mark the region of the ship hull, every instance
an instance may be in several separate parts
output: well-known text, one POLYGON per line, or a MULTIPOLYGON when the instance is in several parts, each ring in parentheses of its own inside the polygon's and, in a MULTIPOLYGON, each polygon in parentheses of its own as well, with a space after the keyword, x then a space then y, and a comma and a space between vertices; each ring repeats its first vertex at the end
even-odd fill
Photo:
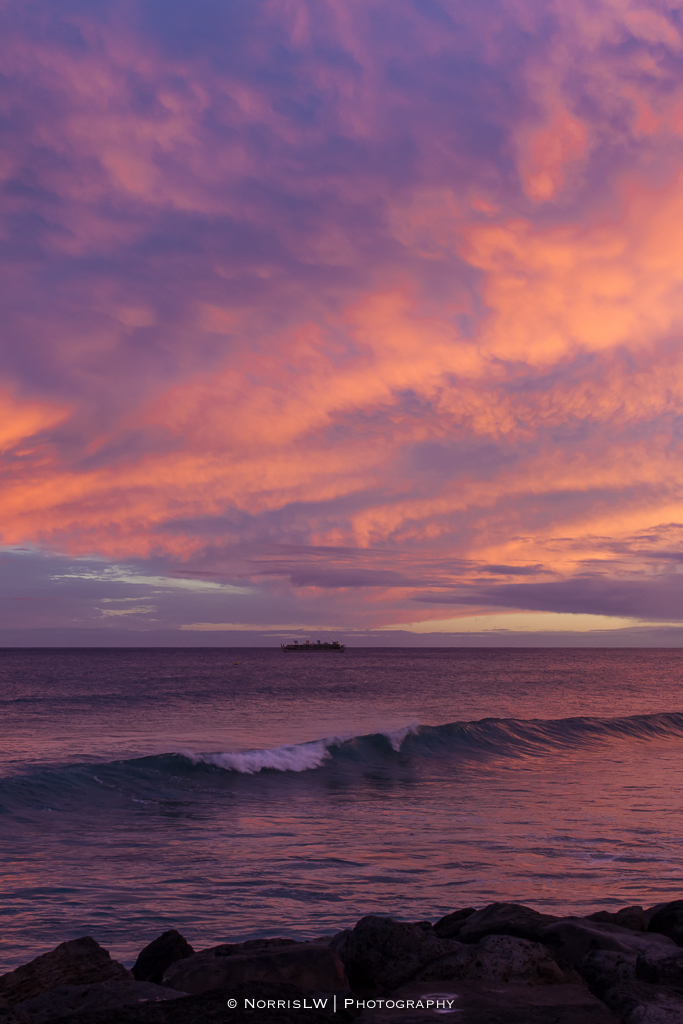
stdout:
POLYGON ((346 649, 345 645, 340 644, 336 645, 316 644, 306 645, 281 644, 281 650, 286 653, 297 652, 314 652, 343 653, 346 649))

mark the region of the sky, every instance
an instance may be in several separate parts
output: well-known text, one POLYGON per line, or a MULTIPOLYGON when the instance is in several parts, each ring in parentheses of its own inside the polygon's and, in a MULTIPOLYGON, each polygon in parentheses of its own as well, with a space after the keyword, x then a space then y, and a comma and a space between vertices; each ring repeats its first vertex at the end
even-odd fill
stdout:
POLYGON ((2 303, 0 373, 0 644, 5 645, 269 645, 295 636, 384 645, 681 646, 683 642, 683 0, 84 0, 0 0, 0 246, 2 303))

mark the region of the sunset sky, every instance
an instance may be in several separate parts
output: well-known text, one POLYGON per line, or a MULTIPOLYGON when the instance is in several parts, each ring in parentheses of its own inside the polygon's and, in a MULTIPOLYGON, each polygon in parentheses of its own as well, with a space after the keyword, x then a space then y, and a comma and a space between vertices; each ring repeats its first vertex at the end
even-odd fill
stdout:
POLYGON ((297 635, 379 644, 683 644, 683 0, 44 0, 1 0, 0 144, 2 289, 0 643, 269 645, 297 635))

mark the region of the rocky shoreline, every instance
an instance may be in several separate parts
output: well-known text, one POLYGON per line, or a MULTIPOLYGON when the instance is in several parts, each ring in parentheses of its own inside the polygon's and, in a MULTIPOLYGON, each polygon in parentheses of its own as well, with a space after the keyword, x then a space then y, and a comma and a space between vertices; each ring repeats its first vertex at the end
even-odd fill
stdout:
POLYGON ((451 1018, 461 1024, 683 1024, 683 899, 649 908, 628 907, 613 913, 602 911, 583 917, 555 917, 518 904, 497 903, 480 909, 460 908, 437 922, 406 923, 379 916, 364 917, 351 929, 305 942, 276 938, 220 945, 197 952, 176 930, 166 932, 143 949, 130 972, 90 936, 66 942, 0 978, 0 1024, 213 1024, 249 1021, 253 1024, 356 1022, 366 1024, 418 1024, 451 1018))

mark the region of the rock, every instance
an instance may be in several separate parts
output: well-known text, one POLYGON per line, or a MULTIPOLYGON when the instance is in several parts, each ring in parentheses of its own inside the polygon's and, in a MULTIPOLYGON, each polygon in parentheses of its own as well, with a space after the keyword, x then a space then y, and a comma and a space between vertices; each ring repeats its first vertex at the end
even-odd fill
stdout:
POLYGON ((286 947, 267 947, 241 955, 228 955, 211 950, 201 952, 173 964, 165 971, 163 985, 186 993, 197 994, 216 989, 227 989, 241 984, 261 982, 286 983, 296 986, 300 992, 334 992, 347 988, 348 984, 343 965, 336 953, 329 946, 310 943, 288 943, 286 947))
POLYGON ((645 918, 648 925, 653 916, 661 909, 667 905, 666 903, 659 903, 645 910, 644 913, 645 918))
POLYGON ((592 950, 610 950, 623 953, 638 954, 664 947, 675 948, 673 941, 665 936, 636 932, 616 925, 596 922, 578 918, 568 918, 559 920, 541 930, 539 940, 548 947, 555 958, 561 964, 577 967, 585 955, 592 950))
POLYGON ((123 965, 111 959, 110 954, 89 936, 61 943, 53 950, 40 956, 11 972, 0 977, 0 994, 11 1006, 61 985, 79 985, 114 980, 130 980, 133 976, 123 965))
POLYGON ((133 977, 139 981, 147 981, 155 983, 160 983, 167 968, 176 961, 192 956, 195 951, 177 930, 173 929, 165 932, 146 946, 140 953, 132 970, 133 977))
POLYGON ((350 986, 354 992, 386 993, 392 991, 405 982, 430 963, 445 956, 458 948, 459 944, 451 940, 440 939, 434 930, 426 931, 417 925, 371 915, 361 919, 352 930, 341 932, 332 940, 331 947, 340 957, 348 975, 350 986))
POLYGON ((257 998, 273 1002, 291 1003, 305 998, 299 989, 291 985, 281 984, 251 983, 231 990, 219 990, 157 1003, 148 1003, 135 1006, 124 1006, 117 1009, 87 1012, 55 1019, 49 1024, 246 1024, 338 1024, 342 1024, 341 1019, 324 1010, 288 1008, 245 1008, 245 998, 257 998), (236 1008, 230 1008, 227 1001, 231 998, 235 998, 236 1008))
POLYGON ((473 908, 465 908, 449 914, 445 916, 435 923, 433 927, 438 936, 442 938, 456 938, 460 930, 464 925, 465 921, 477 911, 473 908))
POLYGON ((604 1001, 616 1014, 620 1015, 624 1024, 679 1024, 683 1019, 683 989, 676 990, 659 988, 653 985, 637 981, 624 985, 617 985, 605 994, 604 1001))
POLYGON ((667 936, 675 941, 677 945, 683 946, 683 900, 677 900, 664 905, 655 912, 649 921, 648 932, 660 934, 667 936))
POLYGON ((469 943, 476 943, 489 934, 509 935, 533 941, 538 941, 541 930, 546 926, 558 920, 555 916, 542 914, 526 906, 510 903, 494 903, 467 917, 457 936, 459 941, 469 943))
POLYGON ((0 1024, 32 1024, 29 1017, 24 1014, 21 1010, 11 1006, 4 998, 0 998, 0 1024))
POLYGON ((593 993, 601 999, 608 990, 616 985, 623 985, 636 980, 636 970, 637 954, 611 950, 598 950, 587 952, 578 965, 578 972, 584 979, 593 993))
POLYGON ((47 992, 24 1001, 16 1006, 16 1010, 22 1011, 33 1024, 46 1024, 57 1018, 87 1011, 107 1010, 129 1005, 183 998, 184 994, 155 984, 130 980, 115 980, 86 985, 62 985, 52 989, 47 992))
POLYGON ((535 986, 466 981, 448 983, 404 986, 387 1000, 394 1006, 369 1006, 370 1000, 366 999, 366 1007, 357 1019, 356 1024, 435 1024, 440 1020, 451 1020, 461 1024, 621 1024, 610 1010, 583 986, 567 984, 547 986, 535 986), (413 1003, 424 1002, 431 998, 434 1002, 436 998, 453 1000, 443 1017, 433 1008, 410 1007, 406 1005, 410 999, 413 1003))
POLYGON ((614 923, 622 927, 628 928, 632 930, 646 932, 648 929, 648 921, 644 909, 640 906, 632 906, 623 908, 616 913, 614 923))
MULTIPOLYGON (((240 943, 225 943, 201 951, 202 955, 213 953, 217 956, 229 956, 260 952, 286 946, 301 945, 297 940, 275 937, 262 939, 250 940, 240 943)), ((311 943, 318 945, 328 945, 333 935, 319 939, 311 940, 311 943)))
POLYGON ((683 986, 683 950, 676 950, 671 956, 672 950, 661 951, 658 950, 644 953, 638 957, 635 966, 635 975, 639 980, 658 985, 666 985, 683 986))
POLYGON ((511 936, 488 935, 476 946, 459 944, 459 949, 419 970, 412 980, 416 983, 457 980, 525 983, 529 985, 560 984, 567 982, 566 974, 552 958, 544 946, 511 936))
POLYGON ((648 921, 646 917, 646 913, 641 906, 633 906, 624 908, 614 913, 603 911, 596 912, 587 916, 586 920, 602 923, 612 923, 632 930, 645 932, 648 928, 648 921))

